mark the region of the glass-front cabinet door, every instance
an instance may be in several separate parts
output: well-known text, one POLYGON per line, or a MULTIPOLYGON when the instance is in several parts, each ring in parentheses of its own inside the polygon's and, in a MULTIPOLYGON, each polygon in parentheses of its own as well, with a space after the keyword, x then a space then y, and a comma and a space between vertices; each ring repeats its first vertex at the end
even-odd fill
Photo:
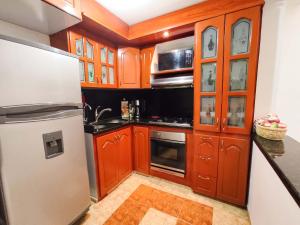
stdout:
POLYGON ((224 26, 224 16, 221 16, 203 21, 196 24, 195 29, 195 46, 194 81, 194 128, 197 130, 216 131, 220 131, 221 108, 222 88, 223 64, 223 48, 224 26))
POLYGON ((98 85, 97 66, 97 43, 94 41, 82 35, 78 34, 74 32, 70 32, 70 42, 71 52, 79 57, 79 72, 81 84, 82 87, 97 87, 98 85))
POLYGON ((260 6, 248 9, 226 15, 224 48, 224 68, 223 89, 222 112, 222 132, 244 134, 249 134, 251 131, 253 115, 257 64, 258 50, 260 18, 260 6))
POLYGON ((106 87, 113 88, 117 86, 116 79, 116 75, 115 71, 116 65, 116 50, 110 48, 106 46, 102 45, 100 48, 100 53, 101 73, 101 85, 102 87, 106 87))

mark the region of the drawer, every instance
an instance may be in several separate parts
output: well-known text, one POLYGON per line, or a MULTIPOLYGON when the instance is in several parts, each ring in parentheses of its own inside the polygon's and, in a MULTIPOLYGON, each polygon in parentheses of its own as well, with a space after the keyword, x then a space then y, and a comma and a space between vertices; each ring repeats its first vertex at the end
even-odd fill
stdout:
POLYGON ((208 176, 205 176, 198 173, 194 173, 193 182, 193 190, 196 192, 207 196, 214 197, 216 196, 216 187, 217 181, 216 183, 216 178, 208 176))
POLYGON ((218 164, 218 160, 217 157, 212 156, 208 156, 196 155, 194 158, 194 171, 198 173, 200 173, 204 175, 213 177, 217 177, 218 164))

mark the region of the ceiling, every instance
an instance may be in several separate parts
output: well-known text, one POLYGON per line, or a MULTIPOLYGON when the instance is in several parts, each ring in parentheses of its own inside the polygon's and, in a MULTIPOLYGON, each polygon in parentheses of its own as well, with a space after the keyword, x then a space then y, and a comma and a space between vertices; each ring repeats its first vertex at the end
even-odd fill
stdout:
POLYGON ((180 9, 202 2, 207 0, 95 0, 99 3, 104 7, 117 16, 129 25, 135 24, 139 22, 165 14, 180 9))

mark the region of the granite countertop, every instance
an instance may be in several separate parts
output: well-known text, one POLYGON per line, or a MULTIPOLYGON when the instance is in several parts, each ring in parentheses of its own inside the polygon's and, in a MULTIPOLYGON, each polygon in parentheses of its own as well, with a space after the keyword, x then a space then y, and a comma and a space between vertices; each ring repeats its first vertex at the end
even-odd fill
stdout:
POLYGON ((176 124, 172 125, 166 125, 156 124, 150 123, 150 119, 129 120, 123 120, 120 118, 112 118, 100 122, 101 125, 104 125, 104 127, 97 129, 95 129, 95 126, 91 125, 86 125, 85 124, 84 129, 86 133, 90 133, 96 135, 97 135, 111 131, 124 127, 131 125, 141 125, 154 126, 169 127, 174 128, 187 129, 192 130, 193 128, 192 126, 188 127, 186 127, 176 126, 176 124), (107 123, 112 120, 118 120, 121 122, 115 123, 107 123))
POLYGON ((257 135, 258 134, 253 134, 253 139, 256 144, 268 161, 275 171, 299 206, 300 208, 300 143, 287 135, 283 141, 276 141, 268 140, 257 135))

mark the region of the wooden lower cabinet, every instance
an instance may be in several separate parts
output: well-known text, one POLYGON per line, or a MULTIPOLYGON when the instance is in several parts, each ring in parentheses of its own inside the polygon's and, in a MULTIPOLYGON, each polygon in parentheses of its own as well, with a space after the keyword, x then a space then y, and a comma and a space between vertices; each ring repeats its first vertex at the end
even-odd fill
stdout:
POLYGON ((131 135, 131 129, 129 128, 121 130, 120 130, 117 135, 118 141, 118 174, 119 180, 121 180, 125 178, 131 173, 133 169, 132 164, 132 154, 131 135))
POLYGON ((149 129, 146 127, 134 126, 133 128, 133 132, 134 152, 134 167, 136 171, 146 174, 149 174, 150 157, 149 140, 149 129))
POLYGON ((211 136, 200 134, 194 134, 194 153, 193 182, 192 186, 193 186, 194 191, 211 197, 215 197, 216 193, 216 182, 218 166, 219 144, 219 136, 211 136))
POLYGON ((100 185, 100 197, 102 198, 118 184, 122 180, 132 172, 132 163, 131 128, 126 128, 121 130, 101 136, 96 138, 97 150, 98 166, 98 170, 100 185))
POLYGON ((246 198, 249 163, 249 138, 233 136, 225 136, 197 134, 194 134, 194 147, 193 178, 192 187, 195 192, 239 205, 244 206, 246 198))
POLYGON ((115 133, 111 133, 106 135, 98 137, 96 140, 97 146, 97 152, 99 169, 100 183, 100 196, 102 197, 118 183, 118 170, 117 165, 118 165, 117 161, 118 157, 118 147, 116 141, 116 135, 115 133))
POLYGON ((227 137, 220 137, 219 163, 218 168, 217 194, 217 198, 226 201, 239 205, 245 205, 246 197, 248 176, 249 164, 249 157, 250 139, 243 139, 227 137))

